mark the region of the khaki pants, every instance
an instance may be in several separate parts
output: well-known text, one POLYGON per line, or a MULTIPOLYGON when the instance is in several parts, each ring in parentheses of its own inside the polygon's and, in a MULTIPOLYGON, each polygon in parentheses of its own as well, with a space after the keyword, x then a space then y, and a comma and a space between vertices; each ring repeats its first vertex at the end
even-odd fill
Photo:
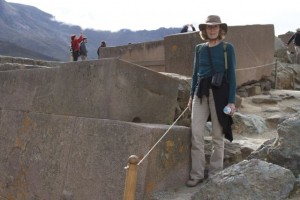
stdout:
POLYGON ((217 118, 213 96, 211 89, 209 91, 209 99, 205 96, 202 97, 202 104, 200 104, 200 99, 195 95, 193 100, 192 109, 192 136, 191 141, 192 145, 191 150, 192 166, 190 174, 190 179, 200 179, 204 178, 205 161, 204 142, 204 132, 207 121, 209 114, 211 114, 212 126, 212 139, 213 149, 212 154, 210 159, 209 170, 209 177, 223 170, 224 148, 224 137, 222 132, 222 128, 217 118))

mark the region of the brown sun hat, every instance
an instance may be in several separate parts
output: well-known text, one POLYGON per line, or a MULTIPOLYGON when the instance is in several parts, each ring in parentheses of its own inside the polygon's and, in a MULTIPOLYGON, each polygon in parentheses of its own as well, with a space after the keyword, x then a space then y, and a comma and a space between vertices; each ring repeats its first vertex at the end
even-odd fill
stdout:
POLYGON ((224 30, 226 34, 227 32, 227 25, 226 23, 222 23, 220 17, 216 15, 209 15, 206 20, 205 23, 199 24, 199 30, 201 31, 205 30, 206 26, 209 25, 220 25, 220 28, 224 30))

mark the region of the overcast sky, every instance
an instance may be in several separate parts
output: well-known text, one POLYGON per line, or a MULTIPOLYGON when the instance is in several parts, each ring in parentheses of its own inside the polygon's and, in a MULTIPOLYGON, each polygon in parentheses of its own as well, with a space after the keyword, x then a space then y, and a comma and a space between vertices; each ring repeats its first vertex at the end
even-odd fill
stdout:
POLYGON ((285 0, 280 3, 278 1, 256 0, 245 1, 241 0, 177 0, 153 0, 149 1, 139 0, 105 0, 101 1, 93 0, 5 0, 8 2, 14 2, 33 6, 54 16, 56 20, 70 24, 81 26, 83 29, 90 28, 97 30, 102 30, 117 31, 121 29, 142 30, 154 30, 163 27, 167 28, 174 27, 178 28, 187 23, 192 23, 198 29, 198 24, 205 21, 207 15, 216 14, 220 16, 222 20, 230 26, 241 25, 264 24, 273 24, 275 29, 275 35, 283 34, 289 31, 294 31, 300 27, 300 19, 299 0, 285 0))

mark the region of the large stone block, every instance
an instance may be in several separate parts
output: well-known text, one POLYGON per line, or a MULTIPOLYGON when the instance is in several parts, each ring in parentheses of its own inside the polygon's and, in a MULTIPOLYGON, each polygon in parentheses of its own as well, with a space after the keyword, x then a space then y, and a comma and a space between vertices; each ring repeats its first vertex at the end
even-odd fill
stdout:
POLYGON ((171 78, 134 64, 114 58, 91 61, 81 62, 62 63, 57 67, 42 69, 20 70, 0 72, 0 107, 7 109, 35 111, 37 112, 100 118, 122 120, 122 121, 166 124, 170 124, 173 120, 177 102, 178 82, 171 78))
POLYGON ((108 58, 117 57, 123 60, 125 60, 148 68, 157 71, 164 71, 165 69, 165 62, 164 45, 164 41, 151 41, 153 42, 149 42, 130 44, 122 46, 110 47, 102 48, 100 52, 100 57, 103 58, 108 58))
MULTIPOLYGON (((130 155, 144 156, 166 131, 170 126, 151 124, 140 124, 111 120, 37 113, 33 112, 1 110, 0 116, 0 193, 3 199, 22 199, 26 200, 35 199, 51 200, 56 199, 98 199, 102 200, 113 199, 123 199, 126 172, 124 168, 130 155)), ((190 129, 186 127, 174 126, 165 136, 138 167, 136 199, 146 199, 153 192, 177 185, 183 185, 188 176, 188 172, 190 148, 190 129)))
POLYGON ((174 73, 187 76, 192 76, 193 69, 194 57, 195 46, 200 43, 204 42, 200 37, 198 30, 197 32, 190 32, 183 34, 180 33, 164 37, 166 67, 165 72, 174 73))
POLYGON ((275 66, 275 58, 274 60, 275 46, 274 47, 275 40, 274 25, 270 24, 261 25, 257 25, 235 26, 229 28, 228 33, 226 40, 233 43, 235 50, 237 65, 236 75, 237 77, 237 84, 241 85, 244 83, 250 82, 254 80, 260 80, 264 77, 272 77, 272 72, 275 66))

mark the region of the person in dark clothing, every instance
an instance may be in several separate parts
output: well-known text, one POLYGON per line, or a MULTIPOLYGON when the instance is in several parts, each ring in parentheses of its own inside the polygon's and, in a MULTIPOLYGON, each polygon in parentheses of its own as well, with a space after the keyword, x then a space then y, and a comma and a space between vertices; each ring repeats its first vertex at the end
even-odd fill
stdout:
POLYGON ((300 28, 298 28, 297 30, 296 28, 296 33, 292 35, 288 42, 287 43, 288 46, 293 40, 295 51, 295 58, 296 58, 295 62, 298 64, 300 64, 300 28))
POLYGON ((181 33, 189 32, 196 31, 195 27, 191 24, 188 24, 184 25, 180 32, 181 33))
POLYGON ((88 38, 84 37, 82 42, 80 44, 80 56, 82 61, 86 60, 87 58, 87 54, 88 52, 86 47, 87 39, 88 38))
POLYGON ((97 50, 98 59, 100 59, 100 49, 106 47, 106 42, 105 41, 101 41, 99 48, 97 50))
POLYGON ((77 35, 72 35, 71 38, 71 46, 73 61, 77 61, 79 56, 80 56, 80 43, 81 43, 83 39, 83 35, 82 32, 78 39, 76 36, 77 35))
POLYGON ((191 153, 192 163, 189 180, 186 182, 186 186, 193 187, 200 183, 204 180, 205 161, 204 142, 204 133, 206 123, 209 119, 212 123, 212 140, 213 148, 209 164, 209 171, 208 175, 211 176, 223 170, 224 148, 224 137, 230 141, 233 140, 231 127, 232 123, 232 116, 236 110, 235 106, 236 84, 236 73, 235 75, 236 64, 234 48, 232 44, 223 41, 227 32, 227 24, 221 22, 220 16, 214 15, 209 15, 204 23, 199 25, 200 33, 201 38, 208 42, 196 45, 195 49, 194 62, 191 91, 188 106, 192 112, 191 119, 192 120, 191 127, 192 131, 191 144, 192 142, 191 153), (214 86, 212 83, 213 74, 217 72, 223 73, 223 77, 221 86, 214 86), (229 107, 231 111, 227 115, 222 111, 225 106, 229 107))

